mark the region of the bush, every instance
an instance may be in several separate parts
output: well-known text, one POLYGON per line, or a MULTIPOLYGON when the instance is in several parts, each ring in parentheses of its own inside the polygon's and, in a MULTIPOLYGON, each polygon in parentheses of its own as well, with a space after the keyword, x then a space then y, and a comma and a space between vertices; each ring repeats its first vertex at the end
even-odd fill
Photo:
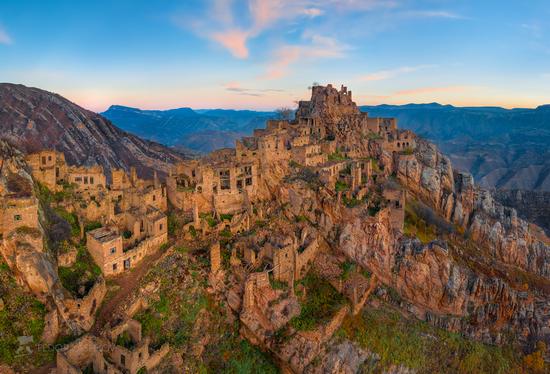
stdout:
POLYGON ((101 223, 96 221, 94 221, 87 223, 84 227, 84 232, 86 233, 88 232, 102 227, 102 225, 101 223))
POLYGON ((74 212, 72 213, 67 212, 65 209, 59 207, 54 209, 55 213, 63 219, 70 225, 71 235, 73 237, 79 237, 80 235, 80 228, 78 218, 74 212))
POLYGON ((349 189, 349 185, 347 183, 339 181, 337 181, 335 185, 335 191, 337 192, 346 191, 349 189))
POLYGON ((347 159, 339 150, 337 150, 331 154, 328 155, 328 160, 331 161, 343 161, 347 159))
POLYGON ((82 297, 83 295, 79 294, 79 287, 84 286, 85 290, 85 294, 92 288, 101 273, 101 269, 96 265, 91 256, 84 245, 81 245, 78 250, 77 258, 75 264, 70 267, 59 267, 58 272, 60 280, 63 286, 75 296, 82 297))
POLYGON ((302 303, 300 315, 292 318, 290 323, 296 330, 312 330, 320 323, 326 323, 345 302, 343 296, 332 287, 332 285, 312 272, 299 282, 306 287, 306 300, 302 303))
POLYGON ((356 342, 361 346, 379 355, 380 359, 378 368, 381 372, 393 365, 403 365, 415 371, 422 373, 438 373, 445 367, 445 372, 462 373, 511 373, 520 372, 518 365, 518 354, 510 347, 496 347, 472 341, 463 337, 458 334, 435 328, 425 322, 413 319, 407 319, 398 312, 386 307, 375 309, 367 306, 358 316, 349 316, 345 318, 340 332, 343 336, 356 342))

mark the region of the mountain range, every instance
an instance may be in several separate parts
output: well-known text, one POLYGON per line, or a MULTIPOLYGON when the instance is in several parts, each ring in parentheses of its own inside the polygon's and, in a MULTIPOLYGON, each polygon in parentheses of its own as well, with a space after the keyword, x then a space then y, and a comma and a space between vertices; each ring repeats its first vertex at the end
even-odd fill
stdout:
MULTIPOLYGON (((550 105, 542 106, 535 109, 506 109, 498 107, 458 107, 434 103, 424 104, 361 106, 360 110, 368 112, 372 116, 396 117, 400 127, 409 129, 437 144, 451 159, 458 169, 469 171, 481 186, 492 188, 550 191, 550 109, 550 105)), ((116 105, 101 113, 122 128, 143 137, 171 146, 184 146, 200 152, 208 152, 214 149, 233 146, 235 139, 252 133, 253 129, 264 127, 266 119, 276 117, 276 112, 260 112, 244 110, 194 110, 187 108, 161 111, 130 108, 116 105)))
POLYGON ((54 93, 21 85, 2 83, 0 87, 0 138, 21 150, 28 153, 44 149, 54 149, 64 153, 68 163, 74 165, 101 165, 110 177, 109 170, 113 168, 123 168, 127 170, 131 167, 135 167, 141 176, 150 177, 154 169, 166 174, 170 165, 176 161, 193 154, 182 149, 177 151, 157 143, 144 140, 115 126, 107 119, 100 115, 85 109, 54 93))
POLYGON ((252 133, 253 129, 265 127, 265 120, 275 116, 275 112, 261 112, 246 110, 235 110, 213 109, 194 110, 190 108, 181 108, 169 110, 145 110, 117 105, 113 105, 106 111, 101 114, 122 128, 139 136, 148 139, 170 146, 185 147, 201 152, 207 152, 221 148, 234 146, 235 140, 252 133))

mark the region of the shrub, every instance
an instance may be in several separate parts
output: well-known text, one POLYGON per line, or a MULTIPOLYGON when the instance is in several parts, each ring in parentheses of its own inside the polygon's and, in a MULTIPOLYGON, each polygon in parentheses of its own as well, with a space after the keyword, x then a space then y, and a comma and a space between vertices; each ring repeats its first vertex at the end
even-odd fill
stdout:
POLYGON ((331 154, 328 155, 328 160, 331 161, 343 161, 347 159, 339 150, 337 150, 331 154))
POLYGON ((341 181, 337 181, 335 185, 335 191, 337 192, 346 191, 349 189, 349 185, 346 183, 341 181))
POLYGON ((76 237, 80 236, 80 228, 78 220, 78 218, 74 212, 72 213, 67 212, 65 209, 59 207, 54 209, 55 213, 60 217, 66 221, 70 226, 71 234, 71 236, 76 237))
POLYGON ((93 221, 88 223, 84 226, 84 231, 85 233, 89 231, 95 230, 95 229, 103 227, 101 223, 96 221, 93 221))
POLYGON ((343 296, 338 292, 325 280, 319 277, 311 271, 300 283, 306 287, 306 300, 302 303, 300 315, 293 317, 289 323, 297 330, 311 330, 320 323, 326 323, 333 315, 345 302, 343 296))

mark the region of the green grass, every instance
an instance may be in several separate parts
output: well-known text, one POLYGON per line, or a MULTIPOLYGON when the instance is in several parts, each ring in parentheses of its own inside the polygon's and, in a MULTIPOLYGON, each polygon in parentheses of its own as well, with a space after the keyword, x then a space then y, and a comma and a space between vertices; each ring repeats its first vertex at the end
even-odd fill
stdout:
POLYGON ((337 181, 335 185, 335 191, 338 192, 342 191, 346 191, 349 189, 349 185, 346 183, 341 181, 337 181))
POLYGON ((220 214, 220 220, 223 221, 231 221, 233 217, 233 215, 231 214, 220 214))
POLYGON ((414 206, 410 203, 406 203, 405 209, 404 232, 406 235, 415 236, 424 244, 426 244, 438 238, 435 226, 427 224, 415 211, 414 206))
POLYGON ((321 278, 311 271, 299 282, 305 286, 306 290, 306 298, 301 304, 301 313, 297 316, 292 318, 290 323, 295 329, 304 331, 311 330, 320 324, 328 321, 338 310, 345 302, 343 296, 339 293, 325 280, 321 278))
POLYGON ((77 260, 71 267, 59 267, 58 270, 59 277, 63 286, 75 296, 79 296, 78 291, 81 285, 84 285, 87 291, 92 287, 101 273, 101 269, 96 265, 91 256, 84 245, 80 245, 78 249, 77 260))
POLYGON ((116 343, 116 345, 127 348, 128 349, 132 349, 135 345, 134 341, 132 339, 127 331, 122 332, 117 338, 116 343))
POLYGON ((71 228, 71 236, 74 237, 79 237, 80 235, 80 228, 78 219, 77 215, 73 212, 74 213, 70 213, 64 209, 59 207, 57 207, 53 209, 59 216, 69 223, 69 224, 71 228))
POLYGON ((265 373, 267 374, 272 373, 274 374, 279 372, 276 366, 271 362, 270 358, 256 347, 252 345, 247 341, 243 339, 235 345, 234 350, 231 355, 228 365, 222 372, 225 373, 244 374, 253 373, 265 373))
POLYGON ((363 201, 365 200, 360 200, 354 197, 353 197, 350 199, 349 199, 345 196, 343 196, 342 200, 345 206, 349 208, 353 208, 358 206, 365 202, 363 201))
POLYGON ((441 372, 441 368, 446 368, 447 372, 466 373, 507 373, 516 372, 519 368, 520 359, 517 352, 510 347, 501 347, 491 346, 469 340, 456 333, 451 333, 434 327, 423 321, 406 319, 397 312, 388 308, 376 309, 367 307, 362 313, 356 316, 348 316, 344 321, 339 336, 343 336, 357 342, 361 346, 370 350, 380 355, 380 365, 382 369, 395 365, 403 365, 422 373, 441 372))
POLYGON ((86 233, 88 232, 102 227, 102 225, 101 223, 96 221, 91 221, 93 222, 88 222, 84 227, 84 232, 86 233))
POLYGON ((32 295, 28 293, 18 285, 5 264, 1 262, 0 271, 0 295, 4 303, 4 307, 0 312, 0 363, 5 363, 17 369, 23 368, 26 365, 32 364, 38 366, 53 361, 55 351, 47 349, 41 349, 41 338, 45 325, 44 319, 47 311, 45 306, 32 295), (32 336, 33 342, 28 345, 32 352, 30 354, 18 352, 19 346, 17 338, 21 336, 32 336))
POLYGON ((357 266, 356 264, 350 261, 346 261, 340 265, 342 270, 341 276, 340 276, 342 280, 346 280, 349 279, 350 275, 356 270, 357 266))
POLYGON ((367 135, 368 139, 371 140, 377 140, 382 139, 382 136, 380 134, 372 132, 369 132, 367 135))
POLYGON ((218 221, 213 217, 211 213, 201 213, 200 216, 200 218, 206 221, 211 228, 215 227, 218 223, 218 221))
POLYGON ((331 161, 343 161, 347 159, 341 152, 337 150, 331 154, 328 155, 328 160, 331 161))

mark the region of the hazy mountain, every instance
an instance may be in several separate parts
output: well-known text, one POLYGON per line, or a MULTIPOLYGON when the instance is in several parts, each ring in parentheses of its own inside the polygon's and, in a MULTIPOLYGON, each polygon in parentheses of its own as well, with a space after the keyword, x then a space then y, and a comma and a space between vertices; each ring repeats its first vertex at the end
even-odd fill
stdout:
POLYGON ((57 94, 21 85, 2 83, 0 87, 0 138, 5 139, 14 146, 25 152, 31 152, 43 149, 55 149, 64 153, 69 164, 86 165, 101 164, 107 172, 113 167, 121 167, 127 169, 131 166, 135 166, 141 175, 150 176, 153 169, 166 172, 170 164, 184 157, 182 153, 153 142, 143 140, 114 126, 111 122, 100 115, 82 108, 57 94))
POLYGON ((425 104, 364 106, 360 108, 373 116, 389 116, 398 118, 400 127, 407 128, 436 143, 451 159, 455 167, 470 171, 481 186, 509 189, 521 189, 550 191, 550 105, 542 106, 535 109, 505 109, 497 107, 457 107, 433 103, 425 104))
POLYGON ((122 128, 139 136, 171 146, 184 146, 197 151, 208 152, 221 147, 233 146, 235 139, 251 134, 254 128, 265 127, 265 120, 275 116, 274 112, 260 112, 245 110, 206 109, 194 110, 187 108, 182 108, 162 111, 158 110, 144 110, 117 105, 113 105, 102 114, 122 128))
MULTIPOLYGON (((457 168, 470 171, 481 186, 487 187, 550 191, 550 109, 550 105, 542 106, 535 109, 506 109, 498 107, 458 107, 433 103, 425 104, 362 106, 361 110, 369 112, 371 116, 389 116, 398 118, 400 127, 407 128, 434 142, 450 157, 457 168)), ((122 128, 139 136, 169 145, 184 146, 197 151, 206 152, 222 147, 233 146, 235 139, 251 133, 254 128, 264 127, 266 119, 275 117, 275 113, 244 110, 199 109, 183 108, 163 111, 145 110, 120 106, 112 106, 103 114, 122 128)))

